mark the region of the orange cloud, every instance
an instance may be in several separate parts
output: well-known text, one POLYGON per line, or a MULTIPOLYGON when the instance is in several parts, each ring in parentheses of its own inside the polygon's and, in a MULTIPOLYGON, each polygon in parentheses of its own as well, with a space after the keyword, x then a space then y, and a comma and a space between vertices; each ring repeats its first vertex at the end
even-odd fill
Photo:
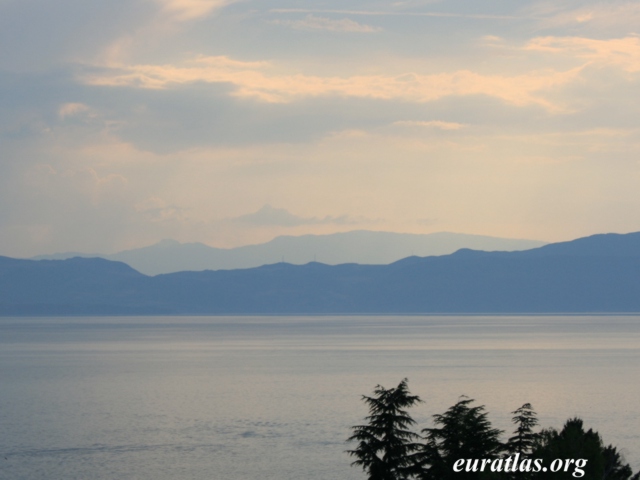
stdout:
POLYGON ((600 30, 605 29, 611 29, 619 32, 623 29, 629 28, 631 32, 635 30, 640 20, 640 6, 637 1, 632 1, 622 2, 618 1, 616 2, 603 2, 599 4, 589 4, 576 9, 563 9, 559 3, 554 10, 556 12, 549 16, 543 14, 544 19, 541 23, 547 28, 570 27, 577 25, 584 27, 595 28, 600 30))
POLYGON ((75 116, 80 114, 84 114, 90 111, 90 109, 87 105, 80 103, 66 103, 61 105, 58 111, 58 114, 61 119, 68 117, 75 116))
POLYGON ((458 130, 464 127, 464 125, 459 123, 454 122, 436 121, 397 121, 393 123, 393 125, 411 127, 418 127, 435 128, 443 130, 458 130))
POLYGON ((413 73, 393 76, 381 75, 358 75, 346 77, 268 73, 274 68, 266 62, 242 62, 223 57, 206 57, 200 56, 183 66, 169 65, 132 65, 113 68, 110 73, 83 77, 83 81, 92 85, 117 86, 131 86, 150 89, 164 89, 176 85, 198 82, 217 83, 232 83, 235 87, 234 95, 238 97, 253 98, 266 102, 285 103, 301 98, 333 95, 338 96, 421 102, 433 101, 448 96, 485 95, 497 98, 516 106, 539 105, 551 111, 562 111, 562 107, 544 98, 543 92, 572 82, 579 75, 581 68, 576 68, 562 72, 546 70, 513 76, 479 74, 468 70, 460 70, 456 72, 424 75, 413 73))
POLYGON ((640 38, 634 36, 615 39, 601 40, 577 37, 556 37, 550 36, 533 39, 525 48, 529 50, 545 51, 550 53, 570 55, 593 64, 610 65, 615 65, 630 73, 640 71, 640 38))
POLYGON ((238 0, 155 0, 161 4, 164 10, 178 20, 182 21, 186 21, 206 16, 210 14, 213 10, 219 9, 229 4, 233 3, 238 0))

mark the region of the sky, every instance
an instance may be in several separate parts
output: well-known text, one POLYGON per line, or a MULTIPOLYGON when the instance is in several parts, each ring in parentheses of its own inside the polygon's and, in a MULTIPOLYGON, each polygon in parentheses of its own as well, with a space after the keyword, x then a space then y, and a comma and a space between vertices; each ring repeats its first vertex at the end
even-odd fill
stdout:
POLYGON ((170 239, 227 247, 265 242, 278 235, 322 234, 361 229, 416 233, 444 231, 552 241, 566 240, 596 233, 640 231, 640 2, 469 0, 325 0, 0 0, 0 255, 24 256, 65 251, 110 253, 170 239))

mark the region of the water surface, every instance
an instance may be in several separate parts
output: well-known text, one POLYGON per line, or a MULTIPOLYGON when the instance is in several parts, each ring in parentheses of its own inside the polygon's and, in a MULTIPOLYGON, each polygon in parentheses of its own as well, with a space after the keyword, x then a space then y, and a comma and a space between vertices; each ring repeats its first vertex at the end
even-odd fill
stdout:
POLYGON ((0 318, 0 479, 124 479, 319 480, 364 478, 344 453, 350 425, 359 423, 367 412, 359 399, 378 383, 390 388, 407 376, 411 390, 426 401, 413 411, 422 428, 431 426, 430 415, 443 412, 463 393, 486 405, 495 426, 511 431, 509 412, 530 401, 538 412, 542 426, 560 426, 568 417, 577 415, 603 435, 606 442, 618 445, 635 468, 640 467, 640 317, 635 316, 403 317, 126 317, 104 318, 0 318))

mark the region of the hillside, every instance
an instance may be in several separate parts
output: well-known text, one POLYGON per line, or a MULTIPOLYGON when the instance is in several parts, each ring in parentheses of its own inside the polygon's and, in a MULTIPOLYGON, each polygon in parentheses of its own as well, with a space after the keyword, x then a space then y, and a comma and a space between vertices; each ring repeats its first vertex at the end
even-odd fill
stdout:
POLYGON ((442 232, 424 235, 366 231, 354 231, 325 235, 281 236, 263 244, 228 249, 214 248, 201 243, 181 243, 171 240, 164 240, 154 245, 120 252, 112 255, 92 254, 83 254, 75 252, 38 256, 33 259, 63 259, 77 257, 97 257, 123 262, 147 275, 153 275, 183 271, 193 271, 250 268, 283 261, 293 264, 305 264, 315 260, 330 265, 346 263, 375 264, 388 264, 411 255, 428 256, 450 254, 461 248, 469 248, 479 250, 521 250, 542 246, 544 242, 442 232))
POLYGON ((151 277, 143 275, 123 264, 100 259, 81 259, 37 261, 0 258, 0 310, 4 315, 17 314, 89 313, 112 314, 126 313, 209 314, 467 313, 527 313, 640 312, 640 233, 598 235, 521 252, 486 252, 462 250, 450 255, 425 257, 410 257, 388 265, 345 264, 334 266, 313 262, 303 265, 280 263, 247 269, 173 273, 151 277))

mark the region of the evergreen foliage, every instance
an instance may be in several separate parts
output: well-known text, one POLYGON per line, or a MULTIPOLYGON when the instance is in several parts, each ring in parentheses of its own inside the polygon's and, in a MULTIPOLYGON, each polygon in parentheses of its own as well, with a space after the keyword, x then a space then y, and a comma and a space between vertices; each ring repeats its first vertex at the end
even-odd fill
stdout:
MULTIPOLYGON (((625 463, 616 448, 610 445, 605 447, 599 434, 591 429, 584 431, 583 419, 577 418, 568 419, 560 432, 554 429, 548 429, 542 432, 532 456, 543 459, 547 465, 556 459, 587 459, 583 480, 634 480, 639 478, 640 473, 632 477, 632 471, 629 465, 625 463)), ((567 474, 563 472, 553 473, 549 472, 539 477, 551 480, 556 479, 567 478, 567 474)))
POLYGON ((509 454, 514 454, 519 453, 521 458, 530 457, 533 448, 536 443, 537 438, 537 434, 533 432, 533 428, 537 426, 538 422, 537 415, 530 403, 526 403, 513 412, 512 422, 517 426, 513 436, 507 440, 506 449, 509 454))
MULTIPOLYGON (((512 413, 512 421, 516 426, 513 436, 508 439, 505 445, 505 449, 508 456, 516 456, 520 460, 531 458, 533 450, 538 441, 539 435, 532 430, 538 425, 537 415, 530 403, 526 403, 512 413)), ((502 476, 514 480, 533 480, 536 474, 531 472, 523 472, 517 471, 502 476)))
POLYGON ((487 417, 484 406, 471 406, 474 400, 463 396, 456 404, 451 407, 443 414, 437 414, 433 416, 434 422, 438 427, 424 429, 426 443, 421 450, 419 478, 425 480, 472 479, 487 478, 478 472, 453 472, 453 465, 457 459, 494 459, 501 453, 504 447, 499 439, 501 431, 493 428, 487 417))
POLYGON ((500 440, 501 431, 493 428, 483 405, 473 406, 474 400, 464 396, 444 413, 433 415, 434 427, 423 429, 421 436, 411 430, 416 423, 406 410, 422 401, 418 397, 409 393, 406 377, 397 387, 389 389, 377 385, 372 396, 362 396, 369 410, 365 425, 354 426, 348 441, 358 443, 354 449, 346 451, 356 459, 351 465, 362 467, 369 480, 544 480, 575 478, 587 480, 640 480, 640 473, 634 474, 616 447, 604 445, 600 435, 591 429, 585 431, 583 421, 578 418, 569 419, 560 431, 550 428, 535 433, 534 429, 538 424, 537 416, 530 403, 526 403, 512 413, 512 422, 517 426, 512 436, 503 444, 500 440), (555 460, 557 468, 537 472, 527 468, 539 461, 541 466, 550 467, 555 460), (464 468, 454 471, 454 464, 464 459, 464 468), (516 456, 519 463, 518 469, 505 467, 514 465, 516 456), (492 467, 479 468, 483 460, 492 467))
POLYGON ((412 455, 420 446, 414 442, 419 439, 419 435, 407 429, 416 423, 406 410, 422 400, 417 396, 410 395, 406 377, 396 388, 386 389, 378 384, 374 390, 373 396, 363 396, 363 400, 369 408, 369 414, 366 418, 367 424, 352 427, 353 433, 347 440, 357 442, 356 448, 347 452, 356 459, 351 465, 361 466, 367 475, 369 480, 405 480, 411 478, 413 462, 412 455))

